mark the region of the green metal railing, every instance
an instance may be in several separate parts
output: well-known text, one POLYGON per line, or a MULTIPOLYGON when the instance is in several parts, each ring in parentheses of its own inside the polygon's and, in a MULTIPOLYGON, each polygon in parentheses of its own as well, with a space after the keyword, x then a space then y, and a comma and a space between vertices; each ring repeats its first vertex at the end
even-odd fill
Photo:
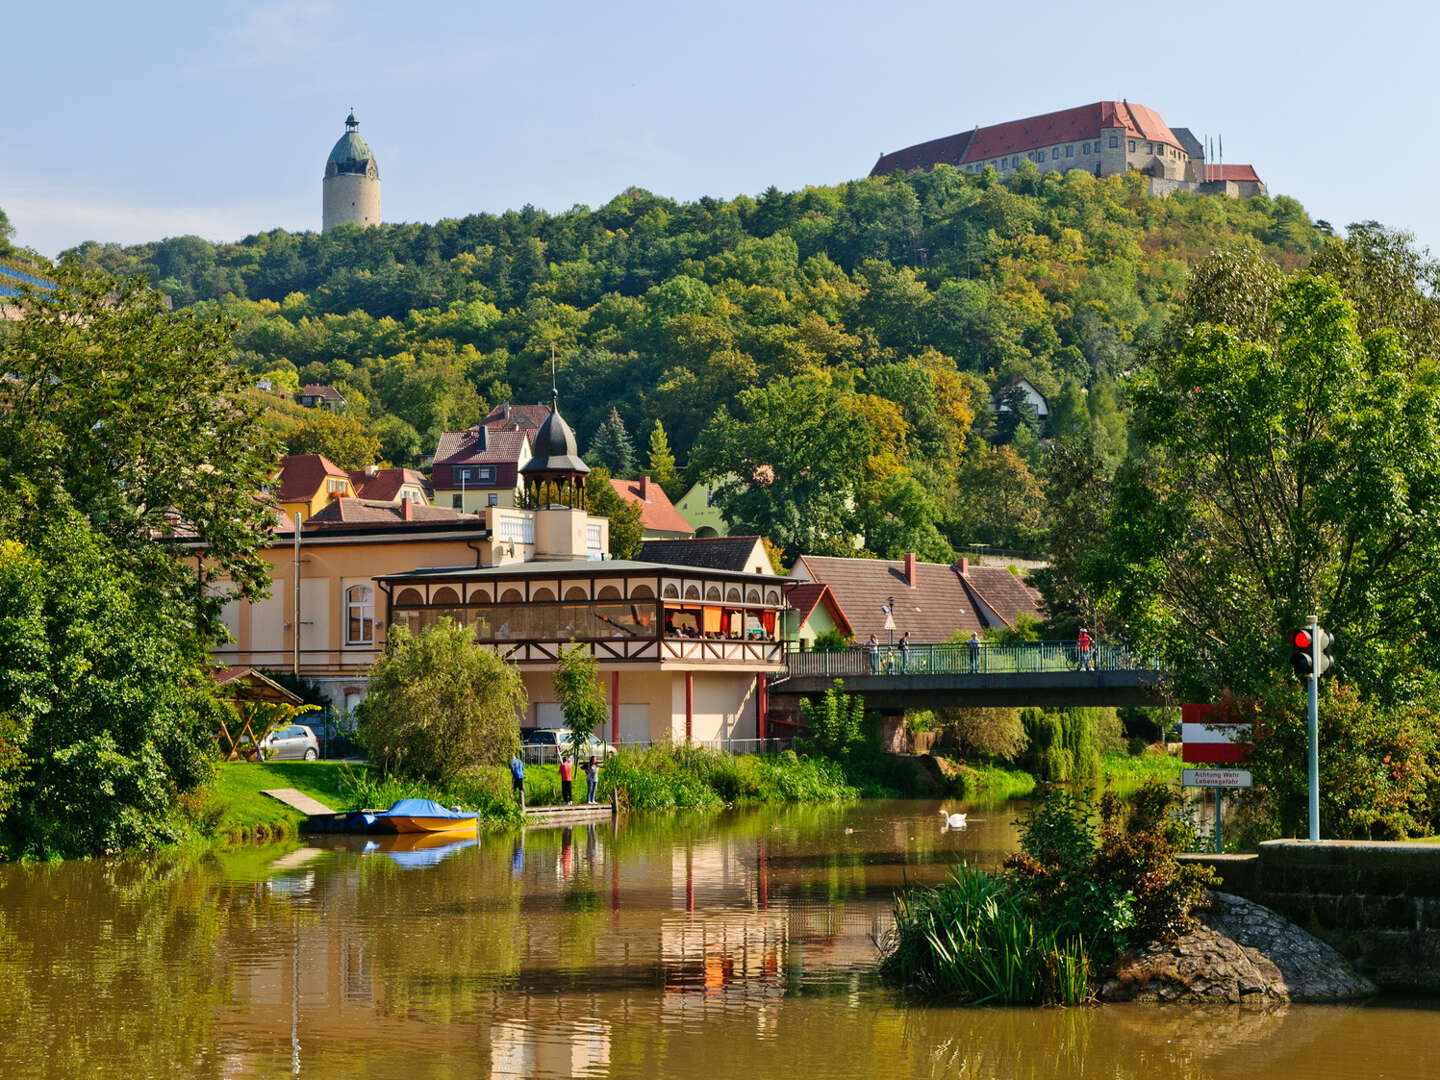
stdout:
POLYGON ((886 643, 873 647, 861 644, 839 652, 807 652, 791 651, 787 653, 787 677, 908 676, 943 676, 1056 672, 1153 670, 1155 665, 1134 654, 1127 645, 1116 643, 1093 643, 1085 650, 1074 640, 1008 644, 983 642, 952 644, 911 644, 908 649, 886 643))

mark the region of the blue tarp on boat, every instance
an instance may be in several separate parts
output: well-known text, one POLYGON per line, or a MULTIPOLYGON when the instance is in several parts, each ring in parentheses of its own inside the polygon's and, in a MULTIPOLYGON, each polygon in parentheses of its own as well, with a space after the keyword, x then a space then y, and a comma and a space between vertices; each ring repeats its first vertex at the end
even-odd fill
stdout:
POLYGON ((428 799, 409 798, 396 801, 389 809, 376 817, 383 819, 385 817, 416 817, 443 818, 460 820, 473 819, 477 816, 475 812, 469 812, 447 807, 428 799))

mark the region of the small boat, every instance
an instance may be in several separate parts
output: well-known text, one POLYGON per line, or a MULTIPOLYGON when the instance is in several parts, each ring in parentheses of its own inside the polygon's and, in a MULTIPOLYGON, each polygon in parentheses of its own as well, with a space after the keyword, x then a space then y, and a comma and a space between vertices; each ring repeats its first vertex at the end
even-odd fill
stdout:
POLYGON ((384 832, 411 833, 427 833, 450 832, 466 829, 473 831, 477 828, 477 816, 475 812, 449 808, 428 799, 409 798, 396 801, 388 810, 373 815, 373 830, 384 832))

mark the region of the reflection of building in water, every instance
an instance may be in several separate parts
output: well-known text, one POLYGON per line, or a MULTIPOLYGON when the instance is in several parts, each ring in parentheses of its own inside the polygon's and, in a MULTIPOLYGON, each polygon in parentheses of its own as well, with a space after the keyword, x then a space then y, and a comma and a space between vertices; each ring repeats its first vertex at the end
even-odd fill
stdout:
POLYGON ((789 919, 785 910, 741 911, 705 911, 699 915, 669 916, 661 924, 661 946, 667 1004, 674 995, 702 994, 704 998, 735 997, 757 1001, 784 995, 784 975, 789 959, 789 919))
POLYGON ((570 1020, 555 1016, 543 1019, 509 1020, 491 1025, 490 1033, 491 1079, 519 1077, 580 1077, 608 1072, 610 1061, 610 1024, 592 1019, 570 1020))

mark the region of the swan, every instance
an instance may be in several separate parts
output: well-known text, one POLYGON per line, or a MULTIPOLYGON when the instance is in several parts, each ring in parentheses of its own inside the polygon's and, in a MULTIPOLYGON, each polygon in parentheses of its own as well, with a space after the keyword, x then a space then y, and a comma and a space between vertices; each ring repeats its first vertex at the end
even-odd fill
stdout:
POLYGON ((939 810, 941 817, 946 818, 946 824, 951 827, 958 828, 965 826, 967 815, 963 813, 948 813, 943 809, 939 810))

